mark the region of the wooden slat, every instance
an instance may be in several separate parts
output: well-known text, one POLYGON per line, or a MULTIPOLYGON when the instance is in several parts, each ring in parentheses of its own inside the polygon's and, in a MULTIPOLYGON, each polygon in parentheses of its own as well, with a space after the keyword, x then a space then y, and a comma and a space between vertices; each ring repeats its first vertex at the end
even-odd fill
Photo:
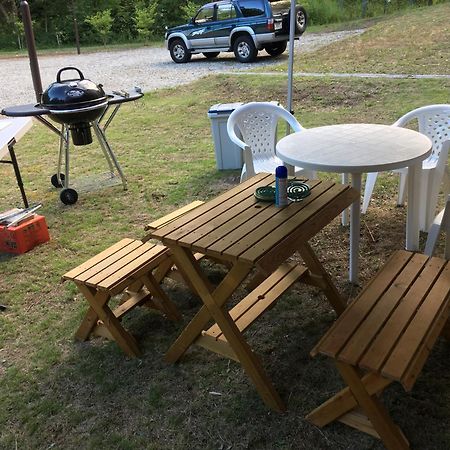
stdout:
POLYGON ((103 261, 92 268, 88 270, 78 277, 78 280, 87 284, 88 285, 95 287, 103 280, 118 271, 127 266, 131 262, 138 258, 145 253, 155 247, 155 244, 149 243, 142 243, 141 241, 137 241, 127 247, 128 251, 118 252, 103 261))
POLYGON ((143 289, 141 291, 135 294, 123 303, 116 308, 113 312, 116 318, 120 319, 123 316, 129 312, 137 306, 139 306, 144 299, 149 295, 149 292, 143 289))
POLYGON ((219 239, 212 245, 208 246, 208 251, 212 251, 221 254, 225 252, 237 256, 260 239, 273 231, 281 223, 292 220, 300 210, 304 210, 310 204, 314 204, 317 200, 324 192, 332 187, 334 183, 330 182, 320 182, 313 185, 310 196, 306 197, 303 202, 292 203, 287 207, 281 208, 277 208, 274 204, 270 204, 270 207, 261 211, 257 221, 241 221, 237 218, 233 231, 224 235, 220 233, 215 233, 219 239), (273 223, 270 219, 274 219, 273 223))
POLYGON ((400 338, 394 350, 384 365, 382 371, 382 375, 399 380, 408 375, 407 371, 416 353, 421 350, 421 345, 429 344, 425 338, 429 334, 436 319, 446 306, 450 292, 450 264, 447 263, 439 278, 418 310, 404 334, 400 338))
MULTIPOLYGON (((281 213, 282 209, 274 207, 272 202, 263 202, 257 201, 253 194, 251 196, 228 210, 213 222, 206 225, 209 228, 205 234, 203 227, 198 228, 188 236, 189 240, 183 239, 183 243, 194 244, 197 249, 203 248, 207 251, 211 250, 222 253, 222 248, 211 248, 215 243, 222 242, 228 247, 238 240, 243 238, 245 234, 252 232, 260 223, 265 222, 271 217, 277 214, 281 213), (216 225, 212 230, 211 225, 216 225)), ((321 183, 318 180, 309 182, 311 189, 321 183)), ((299 209, 304 207, 310 200, 297 203, 299 209)), ((293 210, 291 214, 296 214, 293 210)))
POLYGON ((124 248, 136 240, 125 238, 110 247, 71 270, 62 276, 62 280, 75 280, 80 274, 84 272, 88 269, 94 266, 103 260, 107 257, 124 248))
MULTIPOLYGON (((156 245, 149 249, 144 253, 130 261, 126 265, 114 267, 110 266, 107 271, 109 273, 107 277, 97 282, 98 289, 102 289, 110 290, 114 294, 120 292, 132 282, 156 266, 164 259, 168 256, 168 250, 164 246, 156 245)), ((106 270, 105 272, 100 275, 106 274, 106 270)), ((92 278, 88 281, 91 282, 92 278)))
POLYGON ((338 355, 338 359, 353 365, 357 365, 364 353, 404 296, 408 291, 426 264, 428 257, 421 254, 415 254, 404 268, 390 285, 383 295, 380 296, 376 304, 353 334, 351 339, 338 355))
POLYGON ((143 245, 141 241, 134 240, 125 247, 111 254, 94 265, 77 276, 77 281, 84 282, 94 277, 101 272, 114 264, 123 263, 128 255, 134 252, 138 251, 142 251, 142 245, 143 245))
MULTIPOLYGON (((340 193, 349 192, 351 188, 340 185, 336 185, 327 190, 312 203, 308 204, 289 220, 283 221, 281 215, 275 216, 264 225, 273 229, 273 232, 264 236, 260 232, 259 237, 261 238, 255 241, 255 233, 252 233, 252 239, 247 240, 241 248, 236 247, 235 251, 239 253, 239 258, 245 261, 256 261, 280 243, 285 242, 289 248, 292 242, 298 241, 298 236, 293 233, 298 232, 307 233, 311 236, 327 225, 338 213, 327 214, 330 202, 337 203, 336 200, 340 193), (315 219, 319 217, 324 220, 315 219), (307 230, 310 225, 311 229, 307 230)), ((346 201, 344 206, 338 210, 343 209, 351 203, 346 201)), ((227 249, 227 252, 233 253, 234 249, 227 249)))
POLYGON ((197 345, 233 360, 239 363, 239 359, 234 351, 227 341, 217 340, 213 337, 206 334, 202 334, 204 335, 198 337, 195 343, 197 345))
MULTIPOLYGON (((334 201, 318 211, 300 226, 283 237, 276 246, 265 252, 263 256, 255 264, 262 270, 268 267, 275 267, 285 260, 294 253, 292 249, 304 245, 326 225, 332 221, 336 216, 352 203, 359 198, 359 194, 354 188, 346 187, 334 201)), ((247 255, 239 255, 242 258, 247 255)))
MULTIPOLYGON (((306 417, 307 420, 321 428, 339 418, 343 415, 355 408, 358 404, 349 387, 345 387, 318 407, 309 413, 306 417)), ((384 389, 392 383, 392 381, 372 373, 368 373, 363 376, 361 380, 367 392, 371 396, 380 394, 384 389)))
POLYGON ((152 231, 162 227, 168 224, 181 216, 205 203, 199 200, 195 200, 197 201, 192 202, 185 206, 180 208, 175 211, 164 216, 146 225, 144 229, 147 231, 152 231))
POLYGON ((314 348, 311 352, 312 356, 321 353, 333 357, 335 357, 344 346, 376 303, 378 299, 385 291, 412 256, 412 253, 401 250, 402 251, 395 252, 375 278, 369 284, 345 311, 341 315, 335 323, 314 348))
POLYGON ((439 319, 436 320, 431 327, 425 339, 424 343, 420 348, 409 365, 407 371, 401 379, 401 383, 406 391, 411 390, 416 380, 428 358, 429 354, 433 348, 435 343, 447 321, 449 316, 449 303, 447 300, 447 305, 441 315, 439 313, 439 319))
POLYGON ((356 409, 352 411, 345 414, 338 419, 340 422, 359 430, 368 434, 378 439, 380 439, 379 435, 374 428, 367 416, 363 414, 362 410, 360 408, 356 408, 356 409))
POLYGON ((258 186, 262 186, 273 182, 274 178, 271 174, 260 174, 255 177, 249 179, 237 186, 229 190, 223 194, 198 207, 167 225, 160 228, 152 233, 152 237, 168 239, 168 241, 177 239, 170 238, 170 234, 178 230, 187 224, 195 222, 198 218, 202 221, 201 216, 230 199, 232 199, 236 196, 241 194, 246 196, 258 186))
MULTIPOLYGON (((277 301, 281 295, 285 293, 307 270, 304 266, 296 265, 288 263, 284 264, 258 287, 237 304, 229 313, 241 333, 245 331, 248 327, 277 301)), ((216 339, 225 339, 219 326, 215 324, 204 333, 216 339)))
MULTIPOLYGON (((180 227, 169 235, 165 236, 172 241, 177 241, 184 246, 190 247, 192 243, 210 232, 214 232, 214 228, 227 220, 225 217, 226 215, 230 216, 237 215, 244 208, 248 208, 257 202, 254 196, 255 188, 267 185, 267 180, 263 179, 257 184, 250 187, 216 205, 209 201, 210 208, 204 214, 180 227)), ((203 248, 200 246, 198 251, 203 252, 203 248)), ((272 177, 268 179, 272 182, 272 177)), ((256 214, 259 211, 254 210, 256 214)))
POLYGON ((431 258, 411 288, 386 323, 361 360, 359 366, 365 369, 379 372, 383 364, 394 347, 398 339, 409 324, 411 319, 426 295, 430 287, 435 281, 442 269, 444 261, 437 258, 431 258))

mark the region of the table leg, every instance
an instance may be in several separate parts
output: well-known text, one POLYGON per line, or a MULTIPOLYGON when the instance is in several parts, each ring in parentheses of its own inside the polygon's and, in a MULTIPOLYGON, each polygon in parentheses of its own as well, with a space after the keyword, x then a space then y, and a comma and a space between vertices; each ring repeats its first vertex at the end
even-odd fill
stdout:
POLYGON ((15 154, 14 150, 14 146, 16 142, 14 138, 8 143, 8 149, 10 154, 11 160, 15 173, 17 183, 22 196, 23 202, 26 208, 30 207, 29 206, 28 201, 26 196, 19 168, 15 154))
POLYGON ((371 396, 355 368, 347 364, 336 361, 336 365, 342 377, 349 387, 357 402, 365 412, 375 430, 381 438, 385 446, 389 450, 404 450, 409 449, 409 444, 400 429, 395 425, 384 407, 378 399, 376 395, 371 396))
MULTIPOLYGON (((194 285, 194 289, 201 298, 207 294, 213 296, 218 306, 221 307, 247 276, 251 268, 238 263, 234 265, 227 275, 212 293, 208 286, 208 282, 199 265, 190 251, 183 248, 172 248, 175 263, 178 268, 182 267, 182 270, 186 278, 194 285), (195 275, 195 281, 192 280, 195 275)), ((212 318, 208 308, 204 305, 185 328, 181 334, 171 346, 166 354, 165 359, 168 362, 176 362, 186 351, 206 327, 212 318)))
POLYGON ((419 200, 421 184, 421 163, 408 167, 408 199, 407 210, 406 233, 406 249, 412 251, 417 251, 419 248, 419 217, 420 209, 419 200))
MULTIPOLYGON (((341 217, 341 222, 343 226, 348 226, 349 224, 349 208, 347 208, 342 212, 341 217)), ((349 182, 349 174, 347 173, 343 173, 342 176, 342 184, 343 184, 347 185, 349 182)))
MULTIPOLYGON (((353 283, 358 283, 359 273, 359 254, 360 232, 360 195, 359 195, 358 199, 352 203, 351 208, 350 237, 350 247, 349 270, 349 280, 353 283)), ((361 173, 352 173, 352 187, 360 193, 361 193, 361 173)))
MULTIPOLYGON (((216 322, 248 375, 253 382, 259 394, 267 405, 277 411, 284 411, 285 407, 270 379, 266 374, 257 356, 253 352, 240 332, 230 315, 223 307, 226 301, 246 277, 251 270, 251 266, 236 263, 213 293, 204 282, 204 276, 199 265, 189 250, 179 247, 171 248, 177 266, 182 268, 193 284, 207 309, 208 316, 216 322)), ((189 332, 185 334, 185 342, 177 340, 179 348, 187 348, 201 332, 206 324, 202 319, 206 319, 206 315, 201 308, 202 318, 198 313, 188 327, 195 321, 189 332)))
POLYGON ((304 243, 298 247, 298 251, 309 270, 310 276, 315 282, 318 287, 323 290, 329 302, 339 316, 346 308, 346 303, 341 296, 317 257, 308 243, 304 243))

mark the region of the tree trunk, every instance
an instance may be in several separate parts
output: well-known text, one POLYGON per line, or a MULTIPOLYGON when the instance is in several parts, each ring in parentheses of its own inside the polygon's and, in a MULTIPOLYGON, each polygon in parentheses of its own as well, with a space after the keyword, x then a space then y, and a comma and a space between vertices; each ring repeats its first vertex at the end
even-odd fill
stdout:
POLYGON ((362 16, 363 18, 366 17, 368 4, 368 0, 362 0, 362 16))

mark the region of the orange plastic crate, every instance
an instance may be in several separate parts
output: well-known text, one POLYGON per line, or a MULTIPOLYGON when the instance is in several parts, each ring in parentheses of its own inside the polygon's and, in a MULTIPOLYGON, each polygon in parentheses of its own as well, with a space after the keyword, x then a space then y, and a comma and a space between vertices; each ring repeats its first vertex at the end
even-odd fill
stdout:
POLYGON ((41 243, 47 242, 50 238, 47 225, 44 217, 36 214, 35 216, 17 225, 8 228, 0 225, 0 252, 19 254, 25 253, 41 243))

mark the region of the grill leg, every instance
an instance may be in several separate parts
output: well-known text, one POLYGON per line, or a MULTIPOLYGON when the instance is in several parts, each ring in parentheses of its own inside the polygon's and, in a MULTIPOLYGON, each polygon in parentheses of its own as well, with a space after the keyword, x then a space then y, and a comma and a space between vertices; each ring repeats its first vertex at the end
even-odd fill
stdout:
MULTIPOLYGON (((69 147, 70 143, 69 138, 69 129, 67 125, 63 125, 62 136, 63 141, 64 139, 65 164, 65 171, 64 188, 69 188, 69 167, 70 163, 69 154, 69 147)), ((60 167, 59 165, 58 171, 58 175, 60 175, 60 167)))
POLYGON ((64 147, 66 140, 65 134, 64 131, 64 125, 63 125, 59 134, 59 150, 57 168, 56 174, 57 178, 57 181, 59 185, 60 186, 64 185, 63 184, 61 180, 61 176, 62 160, 64 151, 64 147))
MULTIPOLYGON (((106 139, 105 135, 99 126, 97 122, 93 122, 92 124, 97 137, 102 148, 105 154, 109 156, 113 162, 115 167, 121 178, 124 189, 125 191, 127 188, 127 182, 123 172, 119 163, 115 156, 115 155, 106 139)), ((107 159, 109 162, 108 158, 107 159)))

